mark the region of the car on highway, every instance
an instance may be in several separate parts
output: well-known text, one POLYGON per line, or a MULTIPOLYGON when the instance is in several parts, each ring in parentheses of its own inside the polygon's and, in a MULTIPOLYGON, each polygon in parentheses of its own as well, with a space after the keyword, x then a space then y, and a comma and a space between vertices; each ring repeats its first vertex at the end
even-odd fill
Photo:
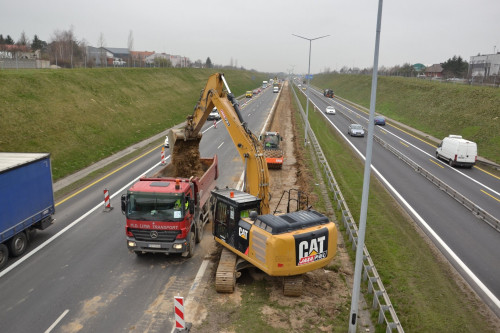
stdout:
POLYGON ((169 148, 169 141, 168 134, 165 138, 164 145, 165 148, 169 148))
POLYGON ((336 111, 334 107, 329 105, 329 106, 326 107, 325 112, 327 114, 336 114, 336 111))
POLYGON ((351 136, 357 136, 364 137, 365 133, 365 132, 363 128, 360 124, 350 124, 348 128, 348 134, 351 136))
POLYGON ((258 91, 258 89, 254 89, 256 90, 253 90, 253 95, 257 95, 260 91, 260 88, 258 91))
POLYGON ((210 113, 207 119, 208 120, 220 120, 221 118, 216 107, 214 107, 210 113))
POLYGON ((247 98, 251 98, 253 96, 253 92, 251 91, 246 91, 246 95, 245 95, 247 98))
POLYGON ((385 118, 382 116, 375 116, 374 119, 374 124, 377 125, 384 126, 385 124, 385 118))

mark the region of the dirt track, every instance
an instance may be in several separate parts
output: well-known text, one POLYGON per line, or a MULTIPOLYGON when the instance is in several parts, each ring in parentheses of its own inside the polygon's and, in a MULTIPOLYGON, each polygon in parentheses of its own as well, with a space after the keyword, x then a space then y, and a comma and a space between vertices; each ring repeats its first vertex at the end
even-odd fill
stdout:
MULTIPOLYGON (((326 269, 319 269, 304 275, 304 295, 296 298, 282 296, 282 279, 270 277, 254 270, 243 271, 242 277, 238 279, 235 294, 216 294, 214 287, 214 280, 215 272, 210 273, 212 277, 204 293, 202 304, 197 304, 202 314, 198 321, 193 323, 192 332, 206 332, 210 333, 221 332, 242 332, 235 328, 237 320, 240 316, 242 295, 245 291, 246 286, 257 280, 266 280, 266 293, 270 297, 269 301, 279 304, 279 309, 268 306, 262 307, 260 317, 273 327, 284 329, 290 332, 299 332, 310 331, 314 327, 315 331, 330 332, 335 330, 331 325, 331 318, 340 312, 343 317, 350 302, 350 289, 346 282, 353 275, 349 260, 344 251, 338 255, 326 269), (232 311, 210 311, 227 305, 232 304, 232 311), (246 281, 244 286, 240 281, 246 281)), ((309 187, 313 177, 305 164, 299 148, 300 140, 295 139, 295 112, 292 108, 290 94, 286 84, 282 91, 273 122, 268 130, 278 132, 284 137, 282 146, 285 156, 282 170, 270 170, 270 185, 272 198, 270 204, 271 210, 286 212, 286 202, 275 208, 284 190, 297 189, 311 194, 309 187)), ((216 257, 220 248, 216 248, 212 254, 216 257)), ((309 201, 313 203, 315 199, 310 194, 309 201)))

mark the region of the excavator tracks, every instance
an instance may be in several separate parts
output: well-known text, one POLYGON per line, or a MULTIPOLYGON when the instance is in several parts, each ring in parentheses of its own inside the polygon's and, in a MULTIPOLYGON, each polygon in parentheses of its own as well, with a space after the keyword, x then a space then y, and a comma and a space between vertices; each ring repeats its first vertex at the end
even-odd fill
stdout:
POLYGON ((283 293, 286 297, 287 296, 297 297, 302 295, 303 287, 303 275, 297 275, 293 276, 288 276, 284 277, 283 282, 283 293))
POLYGON ((236 268, 237 256, 226 248, 224 248, 221 254, 216 274, 216 278, 215 283, 216 287, 216 291, 222 293, 233 293, 235 289, 236 279, 236 268))

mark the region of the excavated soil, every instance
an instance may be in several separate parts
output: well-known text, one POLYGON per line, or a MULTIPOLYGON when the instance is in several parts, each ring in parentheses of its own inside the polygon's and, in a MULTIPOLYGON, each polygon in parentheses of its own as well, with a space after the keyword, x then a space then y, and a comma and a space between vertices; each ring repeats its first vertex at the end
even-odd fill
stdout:
MULTIPOLYGON (((256 269, 243 270, 241 277, 237 281, 236 291, 232 294, 218 294, 215 290, 215 267, 211 274, 211 278, 204 293, 202 304, 197 304, 198 312, 191 317, 193 324, 191 332, 199 332, 210 333, 222 332, 229 333, 243 331, 234 329, 238 321, 242 295, 245 291, 245 285, 250 285, 258 280, 266 280, 266 290, 269 297, 269 304, 278 304, 278 307, 266 305, 260 309, 262 319, 266 321, 272 327, 284 329, 290 332, 298 332, 311 331, 311 324, 320 332, 331 332, 334 328, 327 322, 350 303, 350 290, 346 283, 352 275, 352 268, 348 257, 343 247, 338 249, 337 255, 326 269, 319 269, 305 274, 303 296, 297 297, 284 297, 282 290, 283 286, 282 279, 268 276, 256 269), (211 311, 211 310, 230 305, 231 311, 211 311)), ((283 137, 282 147, 285 157, 282 170, 269 170, 270 176, 270 186, 272 197, 270 204, 272 211, 286 212, 286 200, 278 203, 284 191, 295 189, 303 191, 309 195, 309 204, 314 203, 316 198, 310 189, 312 176, 311 172, 306 166, 301 152, 298 148, 301 143, 294 135, 296 131, 295 112, 292 108, 290 92, 285 84, 280 97, 272 124, 267 130, 279 132, 283 137)), ((214 245, 214 249, 210 256, 213 262, 217 261, 221 249, 219 245, 214 245)))
POLYGON ((173 147, 172 154, 171 163, 154 175, 154 177, 171 177, 190 178, 191 176, 198 177, 203 176, 204 172, 203 165, 200 160, 200 155, 199 148, 200 140, 191 140, 185 141, 180 139, 171 145, 173 147))

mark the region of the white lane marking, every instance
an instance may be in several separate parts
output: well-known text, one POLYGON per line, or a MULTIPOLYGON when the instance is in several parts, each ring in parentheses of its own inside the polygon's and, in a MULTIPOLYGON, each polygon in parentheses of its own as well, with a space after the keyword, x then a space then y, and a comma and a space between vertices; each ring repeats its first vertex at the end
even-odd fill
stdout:
MULTIPOLYGON (((466 178, 485 188, 499 196, 500 196, 500 193, 496 191, 485 185, 479 181, 467 175, 455 168, 450 166, 446 163, 440 160, 437 161, 442 164, 466 178)), ((406 140, 392 132, 386 129, 385 130, 386 132, 390 134, 409 145, 422 153, 430 157, 435 157, 434 155, 430 154, 418 147, 406 140)), ((348 107, 345 106, 341 104, 343 106, 351 112, 357 113, 352 110, 348 107)), ((361 117, 367 121, 368 121, 368 119, 364 117, 361 117)))
POLYGON ((217 147, 217 149, 221 149, 219 148, 225 143, 223 142, 217 147))
POLYGON ((66 309, 56 320, 44 333, 50 333, 57 325, 66 315, 69 311, 69 309, 66 309))
MULTIPOLYGON (((101 202, 95 206, 88 211, 77 219, 71 223, 40 245, 25 255, 13 264, 8 267, 1 272, 0 273, 0 278, 2 277, 15 268, 34 255, 63 234, 83 220, 85 218, 98 209, 103 207, 101 202)), ((161 162, 158 162, 152 167, 142 173, 124 186, 109 197, 114 198, 129 187, 139 179, 142 175, 146 174, 161 164, 161 162)), ((170 158, 170 155, 166 158, 166 159, 170 158)))
MULTIPOLYGON (((500 301, 469 268, 465 264, 454 252, 427 223, 415 210, 382 175, 372 164, 371 168, 381 180, 401 201, 406 208, 411 211, 421 224, 443 248, 457 264, 459 266, 463 269, 466 275, 468 275, 493 303, 500 309, 500 301)), ((361 152, 355 147, 331 120, 327 117, 326 117, 332 125, 344 138, 364 161, 366 159, 361 152)))

